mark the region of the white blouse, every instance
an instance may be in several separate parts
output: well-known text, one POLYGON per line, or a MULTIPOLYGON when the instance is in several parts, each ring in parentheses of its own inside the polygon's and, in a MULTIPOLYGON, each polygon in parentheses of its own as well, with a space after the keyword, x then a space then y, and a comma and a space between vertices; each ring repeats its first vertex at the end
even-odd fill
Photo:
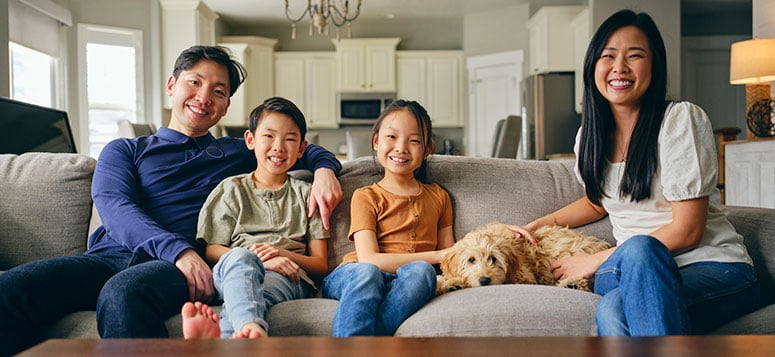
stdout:
MULTIPOLYGON (((706 229, 698 247, 674 257, 679 267, 701 261, 734 262, 753 264, 743 242, 743 237, 736 232, 726 216, 726 210, 720 203, 720 192, 717 187, 718 166, 715 141, 711 124, 707 116, 700 107, 688 102, 674 102, 667 107, 658 138, 658 152, 659 164, 652 185, 650 198, 637 202, 630 201, 629 196, 619 199, 619 187, 624 171, 625 162, 609 163, 605 170, 604 196, 601 200, 601 204, 608 214, 613 227, 613 233, 618 245, 635 235, 648 235, 672 221, 672 209, 671 202, 709 196, 709 204, 706 229)), ((578 158, 578 152, 581 129, 578 131, 574 150, 578 158)), ((577 166, 575 175, 583 185, 577 166)))

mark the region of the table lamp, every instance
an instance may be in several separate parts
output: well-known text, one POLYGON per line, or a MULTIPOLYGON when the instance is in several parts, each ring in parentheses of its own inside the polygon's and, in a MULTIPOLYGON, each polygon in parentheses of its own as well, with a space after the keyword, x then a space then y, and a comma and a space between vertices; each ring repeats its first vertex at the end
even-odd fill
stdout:
MULTIPOLYGON (((775 80, 775 38, 753 38, 755 39, 736 42, 731 45, 730 74, 730 84, 746 84, 746 116, 749 123, 747 130, 747 138, 753 138, 754 134, 751 130, 751 109, 756 105, 763 106, 763 101, 770 101, 770 82, 775 80)), ((767 102, 767 106, 771 105, 767 102)))

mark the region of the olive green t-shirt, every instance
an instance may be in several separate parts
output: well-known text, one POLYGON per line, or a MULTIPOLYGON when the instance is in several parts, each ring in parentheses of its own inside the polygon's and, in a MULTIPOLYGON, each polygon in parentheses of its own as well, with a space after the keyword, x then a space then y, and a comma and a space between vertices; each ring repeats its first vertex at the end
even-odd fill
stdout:
MULTIPOLYGON (((329 232, 323 228, 322 221, 318 211, 312 218, 308 218, 307 205, 311 183, 289 177, 281 189, 275 190, 257 189, 251 179, 252 173, 230 177, 224 180, 210 193, 200 212, 197 230, 197 239, 201 239, 210 244, 219 244, 224 246, 248 248, 257 243, 266 243, 299 254, 307 254, 307 242, 311 239, 326 239, 330 237, 329 232)), ((314 283, 301 268, 300 277, 315 287, 314 283)))

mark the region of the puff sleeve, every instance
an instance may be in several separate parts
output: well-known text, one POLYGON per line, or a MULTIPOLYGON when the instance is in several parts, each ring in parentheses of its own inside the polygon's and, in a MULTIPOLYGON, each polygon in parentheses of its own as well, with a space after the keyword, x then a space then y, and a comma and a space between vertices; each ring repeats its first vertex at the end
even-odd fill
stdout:
POLYGON ((659 136, 659 161, 660 167, 659 174, 663 188, 663 194, 665 198, 671 201, 687 200, 710 195, 717 183, 718 166, 715 142, 712 130, 712 126, 706 114, 699 106, 686 102, 676 102, 667 108, 659 136))

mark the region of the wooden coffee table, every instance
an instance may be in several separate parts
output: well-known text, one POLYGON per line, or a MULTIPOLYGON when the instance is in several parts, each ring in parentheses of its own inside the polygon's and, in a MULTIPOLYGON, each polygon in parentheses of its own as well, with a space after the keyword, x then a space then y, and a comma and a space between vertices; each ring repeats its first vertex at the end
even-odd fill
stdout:
POLYGON ((107 339, 103 340, 75 339, 69 340, 59 339, 49 340, 24 352, 19 356, 130 356, 134 355, 153 356, 239 356, 243 355, 264 356, 365 356, 370 357, 393 356, 416 356, 420 357, 447 356, 669 356, 695 356, 699 357, 722 356, 775 356, 775 335, 740 335, 736 336, 684 336, 633 338, 613 337, 508 337, 426 338, 370 337, 337 338, 325 337, 274 337, 261 340, 194 340, 172 339, 107 339))

